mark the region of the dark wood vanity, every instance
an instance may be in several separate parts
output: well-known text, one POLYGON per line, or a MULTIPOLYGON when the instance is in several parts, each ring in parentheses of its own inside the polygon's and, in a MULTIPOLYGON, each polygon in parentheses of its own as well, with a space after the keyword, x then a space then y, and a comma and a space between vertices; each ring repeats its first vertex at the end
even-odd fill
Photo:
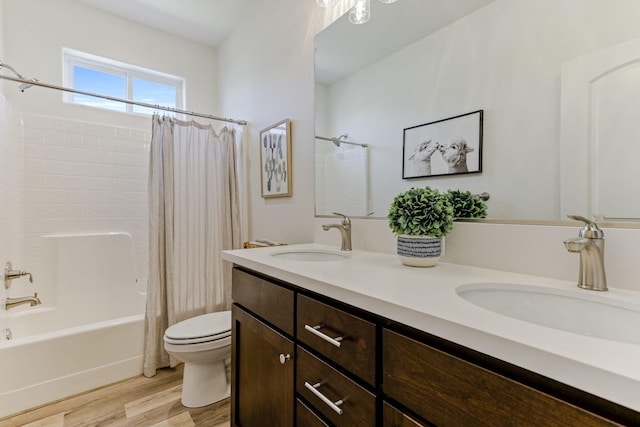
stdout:
POLYGON ((414 426, 504 426, 585 426, 640 425, 640 413, 467 348, 290 284, 241 267, 235 267, 233 273, 232 402, 232 424, 241 427, 312 426, 403 427, 414 426))

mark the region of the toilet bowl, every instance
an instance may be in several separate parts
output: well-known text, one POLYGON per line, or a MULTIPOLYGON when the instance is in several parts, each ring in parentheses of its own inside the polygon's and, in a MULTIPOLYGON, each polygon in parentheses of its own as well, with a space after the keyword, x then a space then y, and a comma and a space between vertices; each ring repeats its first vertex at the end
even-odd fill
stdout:
POLYGON ((206 314, 187 319, 168 328, 164 335, 164 348, 173 357, 185 363, 183 377, 182 404, 187 407, 202 407, 229 397, 230 393, 230 384, 228 370, 230 365, 231 347, 231 311, 206 314))

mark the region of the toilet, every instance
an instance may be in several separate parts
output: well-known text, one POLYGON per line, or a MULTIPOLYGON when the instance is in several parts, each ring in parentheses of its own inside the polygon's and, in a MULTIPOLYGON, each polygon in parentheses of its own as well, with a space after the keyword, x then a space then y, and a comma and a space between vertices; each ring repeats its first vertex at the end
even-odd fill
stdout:
POLYGON ((230 385, 229 376, 231 349, 231 311, 225 311, 196 316, 170 326, 164 333, 164 348, 173 357, 185 363, 183 377, 182 404, 187 407, 202 407, 224 399, 230 396, 230 385))

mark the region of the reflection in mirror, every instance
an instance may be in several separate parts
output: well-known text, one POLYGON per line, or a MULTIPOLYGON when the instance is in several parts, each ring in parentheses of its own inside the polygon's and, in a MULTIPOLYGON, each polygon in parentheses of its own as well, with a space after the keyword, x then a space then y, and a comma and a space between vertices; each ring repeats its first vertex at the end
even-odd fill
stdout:
POLYGON ((316 135, 316 171, 323 171, 316 175, 316 210, 322 212, 345 212, 349 216, 367 216, 371 214, 369 180, 368 145, 346 140, 349 134, 343 134, 338 137, 325 137, 316 135))
POLYGON ((562 213, 583 212, 599 220, 636 221, 640 220, 640 200, 635 184, 640 182, 640 170, 637 166, 637 161, 640 156, 640 121, 636 120, 640 108, 640 38, 608 47, 563 63, 561 90, 562 177, 561 182, 562 213))
MULTIPOLYGON (((613 167, 599 164, 598 159, 607 151, 607 162, 615 161, 616 154, 606 150, 606 139, 616 138, 616 152, 624 152, 624 145, 638 140, 638 132, 622 121, 626 116, 616 112, 629 108, 629 100, 617 105, 613 96, 606 99, 607 118, 597 122, 613 129, 598 129, 600 151, 591 149, 590 132, 584 134, 583 146, 566 148, 561 127, 562 71, 563 63, 618 44, 640 38, 637 18, 640 14, 640 3, 636 0, 538 0, 531 2, 516 0, 403 0, 392 4, 371 2, 371 19, 366 25, 353 25, 343 16, 316 36, 316 134, 333 138, 347 132, 350 140, 368 144, 369 206, 372 217, 384 218, 394 195, 408 188, 427 185, 441 190, 456 189, 490 193, 488 218, 510 220, 562 220, 564 215, 565 197, 588 198, 594 185, 611 200, 624 204, 630 193, 638 200, 637 184, 624 178, 613 181, 603 176, 613 167), (478 110, 484 110, 483 169, 482 174, 402 179, 403 129, 478 110), (568 168, 586 172, 574 181, 567 181, 568 168), (392 39, 396 33, 404 39, 396 45, 392 39), (607 181, 616 183, 612 188, 603 187, 607 181)), ((316 182, 324 185, 322 196, 342 191, 342 197, 360 197, 361 188, 352 193, 340 182, 328 183, 318 159, 332 142, 316 142, 316 182)), ((574 205, 577 214, 610 216, 600 202, 597 212, 588 209, 586 199, 583 205, 574 205)), ((329 215, 338 208, 317 201, 316 215, 329 215)), ((640 217, 640 211, 632 214, 625 208, 625 216, 640 217)))

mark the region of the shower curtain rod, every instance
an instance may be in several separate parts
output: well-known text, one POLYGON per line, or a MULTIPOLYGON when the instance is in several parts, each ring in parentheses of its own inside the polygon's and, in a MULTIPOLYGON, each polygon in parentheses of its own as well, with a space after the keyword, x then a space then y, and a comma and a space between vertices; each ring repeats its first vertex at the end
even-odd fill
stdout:
POLYGON ((317 139, 324 140, 332 142, 337 146, 338 146, 343 143, 345 144, 352 145, 360 146, 364 148, 368 147, 368 144, 359 143, 347 141, 343 139, 337 138, 332 138, 320 136, 316 135, 315 138, 317 139))
POLYGON ((160 110, 188 115, 198 117, 233 123, 241 125, 246 125, 247 121, 219 117, 211 115, 199 113, 191 111, 182 110, 169 107, 128 100, 79 90, 69 88, 45 83, 39 81, 22 79, 22 78, 0 75, 0 79, 4 79, 16 82, 53 89, 95 97, 113 101, 145 107, 160 110))

